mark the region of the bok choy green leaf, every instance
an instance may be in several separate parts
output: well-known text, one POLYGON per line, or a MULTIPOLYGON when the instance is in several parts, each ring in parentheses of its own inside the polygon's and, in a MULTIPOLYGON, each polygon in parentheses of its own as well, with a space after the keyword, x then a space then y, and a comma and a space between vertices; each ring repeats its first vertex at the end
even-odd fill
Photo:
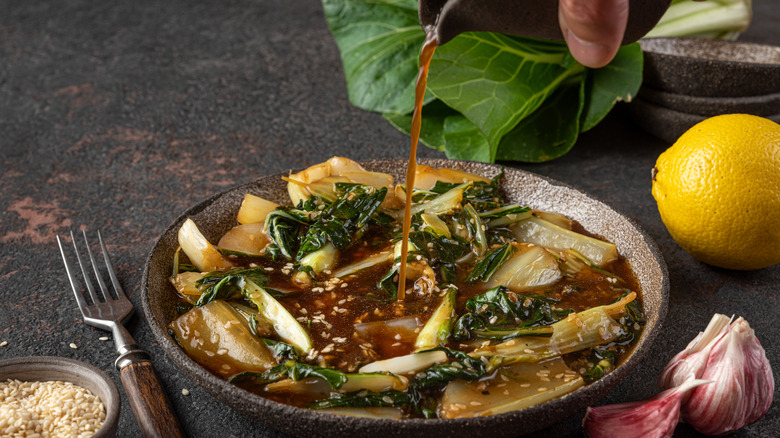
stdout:
MULTIPOLYGON (((591 71, 574 61, 564 43, 490 33, 476 32, 462 34, 438 48, 431 62, 423 116, 421 141, 428 146, 444 151, 449 158, 492 162, 498 158, 538 162, 550 160, 566 153, 576 141, 578 133, 598 123, 618 100, 629 100, 637 93, 641 82, 642 52, 636 43, 621 48, 615 60, 621 66, 610 71, 610 87, 602 88, 602 82, 589 79, 591 71), (599 96, 604 91, 611 96, 599 96)), ((412 109, 419 51, 424 39, 424 32, 419 24, 416 0, 323 0, 324 12, 341 54, 351 103, 363 109, 382 113, 396 127, 408 134, 412 109)))

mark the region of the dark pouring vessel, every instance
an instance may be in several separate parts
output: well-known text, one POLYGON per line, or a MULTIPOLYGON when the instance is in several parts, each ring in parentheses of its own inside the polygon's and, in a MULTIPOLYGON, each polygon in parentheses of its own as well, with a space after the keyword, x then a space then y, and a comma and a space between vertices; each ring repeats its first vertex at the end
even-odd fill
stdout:
MULTIPOLYGON (((440 46, 461 33, 472 31, 484 31, 495 32, 562 41, 563 37, 559 25, 557 0, 419 0, 419 14, 420 22, 424 29, 432 28, 440 46)), ((629 15, 626 30, 622 44, 629 44, 640 39, 655 26, 669 6, 672 0, 629 0, 629 15)))

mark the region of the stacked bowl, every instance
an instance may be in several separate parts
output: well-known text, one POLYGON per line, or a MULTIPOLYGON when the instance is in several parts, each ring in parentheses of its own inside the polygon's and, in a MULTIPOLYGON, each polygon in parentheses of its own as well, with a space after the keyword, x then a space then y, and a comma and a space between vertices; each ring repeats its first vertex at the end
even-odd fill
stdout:
POLYGON ((645 54, 643 84, 637 96, 627 107, 638 125, 663 140, 672 143, 690 127, 707 118, 720 114, 743 113, 765 117, 776 122, 780 122, 780 46, 774 46, 718 40, 690 38, 652 38, 641 40, 640 44, 645 54))

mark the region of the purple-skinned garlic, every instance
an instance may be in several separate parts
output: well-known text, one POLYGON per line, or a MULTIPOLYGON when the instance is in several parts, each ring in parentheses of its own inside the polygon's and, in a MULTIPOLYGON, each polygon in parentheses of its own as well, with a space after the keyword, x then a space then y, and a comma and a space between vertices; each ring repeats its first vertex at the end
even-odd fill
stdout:
MULTIPOLYGON (((747 321, 740 317, 728 326, 723 334, 715 337, 712 342, 705 364, 698 378, 711 380, 715 383, 696 388, 682 405, 681 414, 683 419, 700 432, 712 436, 724 435, 751 424, 761 418, 768 410, 772 402, 774 389, 774 377, 764 350, 747 321)), ((677 370, 686 368, 678 365, 677 370)))
POLYGON ((646 400, 588 408, 583 423, 586 436, 590 438, 658 438, 671 437, 679 421, 680 409, 683 396, 691 389, 711 382, 704 380, 690 379, 678 386, 662 392, 646 400))
MULTIPOLYGON (((708 360, 709 354, 716 341, 722 337, 727 332, 732 319, 722 314, 715 314, 705 330, 701 332, 690 342, 686 348, 671 359, 664 369, 659 380, 659 388, 668 389, 678 386, 687 380, 701 378, 708 360)), ((682 399, 687 400, 688 394, 682 399)))

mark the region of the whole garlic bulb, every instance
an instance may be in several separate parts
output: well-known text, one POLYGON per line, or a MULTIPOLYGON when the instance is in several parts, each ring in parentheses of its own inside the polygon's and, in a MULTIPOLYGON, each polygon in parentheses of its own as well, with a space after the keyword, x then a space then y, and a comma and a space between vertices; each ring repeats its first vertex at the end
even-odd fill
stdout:
POLYGON ((681 405, 682 418, 700 432, 714 436, 727 434, 755 422, 767 412, 772 402, 774 389, 774 377, 764 350, 747 321, 740 317, 729 325, 722 325, 726 316, 716 314, 707 329, 692 342, 687 349, 670 361, 661 377, 661 385, 665 388, 677 386, 682 381, 694 378, 714 381, 714 383, 695 388, 681 405))

